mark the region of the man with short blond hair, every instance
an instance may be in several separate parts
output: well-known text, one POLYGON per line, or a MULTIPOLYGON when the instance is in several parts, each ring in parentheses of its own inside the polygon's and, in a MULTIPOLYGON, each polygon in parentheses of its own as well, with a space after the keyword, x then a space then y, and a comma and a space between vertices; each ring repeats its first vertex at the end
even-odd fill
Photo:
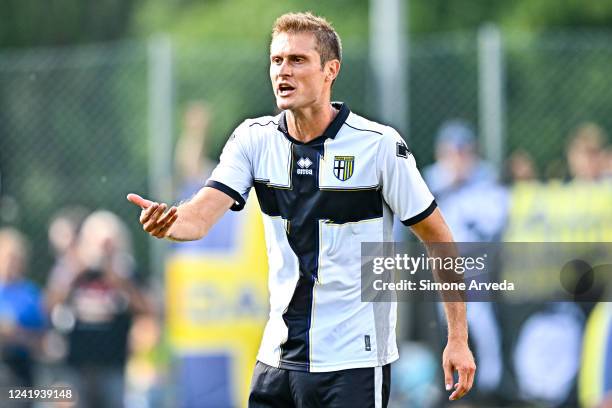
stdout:
MULTIPOLYGON (((424 242, 452 242, 452 237, 430 192, 419 174, 414 158, 402 138, 394 129, 368 120, 351 112, 345 103, 330 102, 332 85, 340 72, 341 42, 333 27, 324 19, 308 13, 291 13, 279 17, 274 25, 270 47, 270 78, 280 115, 245 120, 234 132, 225 146, 219 164, 206 184, 192 200, 172 209, 131 194, 127 199, 142 208, 140 219, 144 230, 155 237, 176 240, 199 240, 227 209, 242 210, 251 187, 255 189, 263 215, 269 263, 270 313, 258 355, 249 400, 249 407, 382 407, 387 405, 390 386, 390 363, 398 358, 395 335, 396 303, 361 302, 361 242, 392 241, 393 213, 424 242)), ((449 324, 448 343, 443 356, 446 390, 453 389, 453 370, 459 371, 459 380, 449 399, 459 399, 471 388, 475 367, 468 345, 464 303, 445 303, 449 324)))
POLYGON ((322 67, 329 61, 336 59, 341 62, 342 60, 342 46, 340 38, 337 33, 328 21, 323 18, 315 16, 310 13, 288 13, 281 16, 275 21, 272 32, 272 39, 281 33, 299 33, 310 32, 316 37, 316 51, 319 53, 322 67))

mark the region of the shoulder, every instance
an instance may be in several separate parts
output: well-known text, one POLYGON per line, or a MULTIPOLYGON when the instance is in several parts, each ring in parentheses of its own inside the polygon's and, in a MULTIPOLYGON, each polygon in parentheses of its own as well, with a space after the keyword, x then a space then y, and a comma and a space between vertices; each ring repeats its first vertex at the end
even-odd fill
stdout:
POLYGON ((254 118, 248 118, 238 125, 231 135, 229 142, 236 142, 241 145, 253 147, 257 146, 269 138, 270 134, 277 133, 278 126, 280 118, 280 114, 276 116, 265 116, 254 118))
POLYGON ((346 130, 352 131, 356 133, 361 133, 368 134, 372 137, 376 137, 375 134, 379 137, 383 136, 389 132, 390 127, 384 125, 374 121, 365 118, 355 113, 351 112, 345 122, 345 126, 349 128, 346 130))
POLYGON ((377 139, 382 142, 387 141, 404 141, 400 135, 394 128, 366 118, 357 114, 351 112, 345 122, 348 129, 356 133, 369 134, 369 136, 377 139))
POLYGON ((382 147, 388 146, 391 149, 395 150, 399 145, 409 151, 409 150, 404 140, 397 130, 390 126, 382 124, 353 113, 352 112, 344 123, 351 134, 358 134, 376 140, 379 152, 382 147))
POLYGON ((255 118, 247 118, 237 127, 236 131, 243 133, 259 133, 268 131, 276 131, 279 124, 280 114, 275 116, 263 116, 255 118))

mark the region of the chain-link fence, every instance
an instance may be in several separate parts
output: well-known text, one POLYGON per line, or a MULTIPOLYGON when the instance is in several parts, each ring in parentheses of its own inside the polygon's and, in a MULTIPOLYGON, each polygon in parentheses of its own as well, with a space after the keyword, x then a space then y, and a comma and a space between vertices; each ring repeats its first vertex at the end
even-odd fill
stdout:
MULTIPOLYGON (((47 226, 52 216, 63 207, 80 205, 90 209, 106 208, 127 219, 135 215, 124 203, 125 192, 147 190, 147 121, 146 53, 141 44, 115 44, 71 49, 32 50, 25 52, 3 52, 0 57, 0 159, 2 208, 1 215, 3 223, 18 226, 32 239, 32 275, 43 283, 50 266, 50 252, 47 242, 47 226)), ((142 256, 147 242, 139 238, 135 249, 142 256)))
POLYGON ((610 83, 608 70, 612 63, 612 37, 610 33, 561 33, 530 37, 521 33, 509 33, 506 44, 507 51, 506 60, 507 152, 520 148, 532 154, 542 175, 546 177, 566 177, 565 156, 567 142, 571 132, 583 122, 595 122, 608 131, 612 132, 612 117, 609 113, 612 106, 612 100, 609 95, 610 83))
MULTIPOLYGON (((18 224, 34 241, 34 275, 41 277, 49 260, 46 242, 46 225, 52 214, 65 205, 80 204, 90 208, 108 208, 125 217, 135 216, 123 202, 123 193, 131 191, 147 192, 149 90, 147 80, 147 49, 144 44, 131 43, 70 49, 33 50, 25 52, 5 52, 0 55, 1 110, 0 169, 2 173, 3 222, 18 224)), ((503 37, 504 63, 504 155, 521 147, 532 154, 543 175, 558 175, 563 165, 567 134, 582 121, 595 121, 607 129, 612 128, 609 112, 612 102, 607 93, 607 71, 612 62, 611 34, 601 33, 568 33, 553 35, 529 36, 523 33, 511 33, 503 37)), ((175 111, 174 134, 180 134, 180 116, 188 102, 195 99, 207 101, 212 110, 211 136, 208 144, 210 157, 217 158, 229 132, 244 118, 275 112, 267 71, 267 43, 257 47, 221 44, 175 46, 173 55, 175 111)), ((409 56, 409 129, 404 131, 421 165, 432 162, 435 133, 442 122, 451 118, 463 118, 479 128, 479 86, 488 86, 479 82, 478 43, 476 34, 457 33, 412 40, 409 56)), ((353 110, 376 119, 370 68, 365 44, 346 42, 343 70, 335 88, 334 99, 347 101, 353 110)), ((140 259, 146 260, 146 240, 137 235, 137 251, 140 259)))

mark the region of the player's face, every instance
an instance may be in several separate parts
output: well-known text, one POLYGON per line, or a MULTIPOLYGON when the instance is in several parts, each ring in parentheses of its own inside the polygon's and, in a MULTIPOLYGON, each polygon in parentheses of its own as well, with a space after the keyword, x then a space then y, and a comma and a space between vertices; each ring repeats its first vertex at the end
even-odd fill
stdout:
POLYGON ((331 84, 328 73, 322 68, 319 54, 316 49, 316 37, 311 33, 280 33, 273 38, 270 48, 270 76, 275 97, 278 108, 283 110, 287 109, 294 110, 306 108, 324 102, 329 103, 329 89, 331 84))

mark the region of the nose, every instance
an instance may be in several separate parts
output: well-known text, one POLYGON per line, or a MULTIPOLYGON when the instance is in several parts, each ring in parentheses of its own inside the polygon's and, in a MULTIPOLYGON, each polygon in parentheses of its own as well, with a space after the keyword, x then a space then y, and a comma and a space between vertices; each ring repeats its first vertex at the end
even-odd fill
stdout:
POLYGON ((291 75, 291 69, 290 65, 286 59, 281 63, 281 64, 277 66, 277 75, 282 77, 291 75))

